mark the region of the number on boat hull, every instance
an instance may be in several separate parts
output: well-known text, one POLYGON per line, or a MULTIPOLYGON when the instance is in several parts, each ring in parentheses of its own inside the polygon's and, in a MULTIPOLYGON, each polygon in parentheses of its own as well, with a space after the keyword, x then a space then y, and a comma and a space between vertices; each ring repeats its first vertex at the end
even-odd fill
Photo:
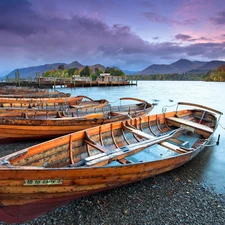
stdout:
POLYGON ((24 185, 55 185, 62 184, 62 180, 61 179, 57 179, 55 180, 24 180, 24 185))

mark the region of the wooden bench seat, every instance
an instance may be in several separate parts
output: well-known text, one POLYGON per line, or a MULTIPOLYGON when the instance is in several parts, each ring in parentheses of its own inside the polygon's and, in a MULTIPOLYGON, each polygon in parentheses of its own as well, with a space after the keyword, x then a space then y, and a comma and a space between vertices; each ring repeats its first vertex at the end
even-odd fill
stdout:
POLYGON ((176 126, 177 127, 181 127, 187 130, 198 133, 198 134, 202 134, 202 135, 207 137, 213 133, 214 129, 202 124, 180 118, 172 117, 168 117, 170 118, 166 118, 167 120, 168 125, 176 126))

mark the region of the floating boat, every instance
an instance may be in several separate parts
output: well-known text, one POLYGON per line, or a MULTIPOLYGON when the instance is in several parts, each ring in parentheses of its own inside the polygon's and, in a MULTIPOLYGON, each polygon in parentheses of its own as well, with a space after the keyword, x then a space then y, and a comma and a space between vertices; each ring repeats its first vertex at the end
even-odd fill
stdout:
POLYGON ((101 191, 110 189, 153 176, 176 168, 188 162, 204 149, 208 144, 216 129, 222 113, 214 109, 195 104, 179 102, 177 106, 187 105, 188 109, 181 109, 154 115, 149 115, 122 121, 106 124, 77 132, 67 135, 27 148, 4 157, 0 158, 0 217, 2 221, 9 222, 23 222, 34 218, 64 204, 74 199, 89 195, 101 191))
POLYGON ((61 103, 53 103, 49 102, 47 103, 39 102, 33 103, 29 103, 29 105, 26 104, 21 107, 16 107, 16 105, 11 107, 0 107, 0 116, 9 115, 10 113, 10 116, 14 114, 14 115, 18 115, 18 113, 24 113, 22 112, 29 113, 33 113, 37 111, 37 112, 47 114, 45 113, 54 112, 57 110, 64 110, 68 111, 70 107, 71 108, 75 108, 77 111, 81 112, 80 111, 86 110, 90 111, 90 109, 95 110, 93 109, 102 108, 106 106, 110 104, 109 103, 106 99, 94 100, 87 96, 82 95, 75 97, 71 97, 74 99, 61 103), (25 105, 28 107, 22 107, 25 106, 25 105))
POLYGON ((82 102, 83 97, 81 96, 78 96, 74 97, 53 97, 35 98, 30 97, 28 98, 22 98, 4 97, 0 97, 0 108, 3 107, 30 107, 28 108, 37 107, 42 107, 55 106, 69 104, 74 104, 72 105, 79 104, 81 100, 82 102))
POLYGON ((94 100, 92 98, 85 96, 81 95, 79 96, 84 98, 82 99, 86 99, 88 100, 84 100, 79 104, 70 104, 71 109, 72 108, 76 108, 78 110, 84 110, 88 109, 89 110, 90 108, 94 108, 96 110, 98 108, 102 108, 108 105, 109 105, 109 103, 106 99, 94 100))
POLYGON ((45 90, 37 88, 16 87, 15 87, 14 86, 10 87, 0 87, 0 97, 17 98, 21 98, 25 97, 30 98, 35 98, 52 97, 68 97, 72 94, 57 91, 53 91, 45 90))
POLYGON ((53 98, 66 97, 70 97, 71 95, 70 93, 56 92, 50 92, 46 93, 34 93, 28 94, 24 93, 16 94, 2 94, 1 93, 0 98, 53 98))
POLYGON ((109 105, 107 100, 91 101, 85 101, 81 104, 73 105, 74 108, 66 108, 65 111, 49 110, 28 110, 24 111, 18 110, 13 111, 13 110, 4 113, 0 111, 0 141, 3 142, 16 141, 34 139, 48 139, 71 133, 77 131, 104 124, 144 115, 149 113, 153 109, 153 105, 143 100, 132 98, 121 98, 121 100, 135 100, 139 102, 136 104, 113 106, 109 105))

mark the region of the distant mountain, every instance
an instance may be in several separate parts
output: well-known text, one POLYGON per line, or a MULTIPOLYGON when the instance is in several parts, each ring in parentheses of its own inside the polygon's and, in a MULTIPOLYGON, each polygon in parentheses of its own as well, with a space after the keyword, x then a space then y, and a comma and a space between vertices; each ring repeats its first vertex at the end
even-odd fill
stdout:
POLYGON ((98 68, 102 70, 103 71, 105 71, 105 67, 103 65, 99 64, 94 64, 96 65, 89 66, 92 70, 93 74, 94 73, 96 68, 98 68))
POLYGON ((65 68, 71 69, 69 68, 75 68, 80 69, 84 67, 85 66, 81 64, 77 61, 75 61, 69 64, 65 64, 65 68))
POLYGON ((215 69, 219 67, 220 66, 225 64, 225 61, 218 61, 215 60, 208 62, 203 65, 199 67, 198 66, 198 70, 205 71, 207 71, 215 69))
POLYGON ((139 71, 134 71, 126 70, 122 70, 125 74, 126 75, 133 75, 138 74, 139 71))
MULTIPOLYGON (((86 67, 85 66, 81 64, 77 61, 75 61, 69 64, 63 63, 46 64, 44 65, 35 66, 24 68, 20 68, 18 69, 20 73, 20 77, 22 78, 26 78, 30 77, 34 78, 37 72, 38 72, 41 74, 49 70, 53 69, 57 69, 59 65, 64 65, 64 67, 69 69, 72 68, 76 68, 80 69, 84 67, 86 67)), ((103 65, 99 64, 94 64, 96 65, 90 66, 94 72, 95 68, 100 68, 103 70, 105 70, 105 68, 103 65)), ((9 79, 10 78, 14 78, 15 77, 15 73, 17 69, 14 70, 8 74, 9 79)))
MULTIPOLYGON (((141 75, 164 74, 171 74, 176 73, 180 74, 185 73, 203 73, 217 68, 220 66, 225 64, 225 61, 216 61, 216 60, 208 62, 198 61, 192 61, 185 59, 181 59, 171 64, 153 64, 141 71, 137 71, 121 70, 127 75, 141 75)), ((19 68, 20 76, 22 78, 26 78, 30 77, 34 78, 37 72, 41 74, 49 70, 53 69, 57 69, 59 65, 64 65, 64 67, 69 69, 72 68, 76 68, 80 69, 84 67, 86 67, 77 61, 75 61, 69 64, 63 63, 44 64, 46 65, 44 65, 35 66, 24 68, 19 68)), ((103 70, 104 71, 106 67, 100 64, 97 64, 93 65, 89 65, 89 67, 91 67, 93 73, 95 70, 95 68, 99 68, 103 70)), ((14 70, 8 74, 9 78, 15 78, 15 73, 17 69, 14 70)))
POLYGON ((221 65, 225 64, 225 62, 223 61, 212 61, 208 62, 196 61, 192 61, 185 59, 181 59, 171 64, 165 65, 167 64, 154 64, 139 72, 138 74, 141 75, 163 74, 169 74, 176 73, 180 74, 190 72, 188 71, 202 72, 208 71, 218 67, 221 65))
POLYGON ((179 71, 176 73, 182 73, 187 71, 185 70, 189 70, 194 69, 200 65, 198 64, 186 59, 181 59, 171 64, 170 65, 171 69, 174 71, 179 71))
POLYGON ((25 68, 19 68, 14 70, 9 73, 8 76, 10 78, 14 78, 15 76, 15 74, 16 70, 19 70, 20 74, 20 77, 23 78, 31 77, 34 78, 37 72, 40 72, 40 74, 44 73, 44 72, 49 70, 58 68, 58 66, 63 64, 64 66, 68 65, 64 63, 55 63, 53 64, 47 64, 38 66, 34 66, 25 68))

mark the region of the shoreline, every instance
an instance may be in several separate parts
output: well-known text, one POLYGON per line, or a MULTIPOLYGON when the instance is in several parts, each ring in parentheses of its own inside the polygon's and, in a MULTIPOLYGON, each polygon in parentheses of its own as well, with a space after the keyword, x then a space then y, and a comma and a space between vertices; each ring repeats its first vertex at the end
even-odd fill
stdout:
MULTIPOLYGON (((102 192, 75 200, 48 213, 32 220, 20 224, 28 225, 33 224, 82 224, 80 225, 92 224, 102 224, 150 224, 152 225, 165 224, 171 225, 180 224, 211 224, 215 225, 224 224, 225 220, 225 195, 215 193, 213 189, 209 187, 205 187, 202 183, 196 182, 193 172, 185 165, 176 169, 166 173, 134 183, 129 184, 118 188, 102 192)), ((1 144, 1 148, 0 157, 41 142, 40 140, 33 142, 26 142, 6 144, 1 144)), ((8 223, 0 222, 0 225, 5 225, 8 223)))

